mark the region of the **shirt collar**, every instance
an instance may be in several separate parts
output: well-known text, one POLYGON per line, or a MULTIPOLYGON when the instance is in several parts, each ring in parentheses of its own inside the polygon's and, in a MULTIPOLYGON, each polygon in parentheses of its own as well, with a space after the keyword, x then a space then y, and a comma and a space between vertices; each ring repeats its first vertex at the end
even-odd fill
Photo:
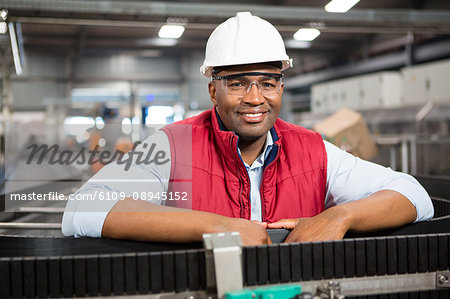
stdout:
MULTIPOLYGON (((274 143, 273 140, 271 132, 270 133, 270 129, 267 134, 263 152, 256 159, 251 166, 247 165, 244 161, 244 165, 248 168, 251 168, 262 167, 264 164, 265 159, 267 158, 269 154, 272 149, 274 143)), ((241 151, 238 147, 238 151, 239 155, 241 155, 241 151)))

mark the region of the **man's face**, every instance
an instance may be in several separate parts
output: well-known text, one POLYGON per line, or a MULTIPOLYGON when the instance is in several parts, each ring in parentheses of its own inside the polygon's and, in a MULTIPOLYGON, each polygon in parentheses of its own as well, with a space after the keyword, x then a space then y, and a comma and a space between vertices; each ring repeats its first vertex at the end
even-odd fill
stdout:
MULTIPOLYGON (((272 128, 280 112, 281 104, 282 100, 283 84, 281 83, 280 91, 274 94, 268 95, 262 95, 256 84, 251 84, 248 92, 244 95, 238 95, 227 93, 225 86, 221 80, 214 80, 209 85, 209 91, 211 99, 223 123, 228 130, 233 131, 239 136, 241 141, 255 141, 261 137, 265 137, 267 132, 272 128)), ((222 71, 214 76, 225 76, 250 72, 273 73, 279 74, 282 72, 277 67, 264 64, 246 65, 234 66, 222 71)), ((250 80, 261 82, 261 76, 249 76, 250 80)))

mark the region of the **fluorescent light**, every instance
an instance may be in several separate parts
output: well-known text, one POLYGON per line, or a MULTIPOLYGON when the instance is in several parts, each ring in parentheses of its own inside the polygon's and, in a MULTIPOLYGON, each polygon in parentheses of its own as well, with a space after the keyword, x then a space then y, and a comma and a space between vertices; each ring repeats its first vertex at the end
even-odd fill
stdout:
POLYGON ((6 21, 8 14, 8 10, 4 9, 3 8, 0 12, 0 19, 4 21, 6 21))
POLYGON ((156 39, 152 39, 152 44, 158 46, 164 47, 168 47, 173 46, 177 44, 178 40, 173 38, 154 38, 156 39))
POLYGON ((310 48, 311 44, 311 42, 307 41, 300 41, 292 39, 290 39, 285 41, 285 45, 287 48, 296 49, 303 49, 310 48))
POLYGON ((327 12, 344 13, 351 9, 354 5, 358 3, 361 0, 331 0, 325 7, 325 9, 327 12))
POLYGON ((185 29, 185 27, 181 25, 178 25, 170 24, 168 25, 163 25, 160 29, 158 33, 158 36, 161 38, 172 38, 177 39, 181 37, 185 29))
POLYGON ((11 22, 8 24, 10 37, 12 51, 14 64, 15 66, 16 73, 19 77, 22 73, 22 67, 20 59, 17 41, 14 27, 14 23, 11 22))
POLYGON ((7 31, 7 26, 6 22, 0 22, 0 34, 5 34, 7 31))
POLYGON ((298 41, 311 41, 315 39, 316 37, 320 35, 320 31, 318 29, 312 28, 301 28, 293 35, 294 39, 298 41))

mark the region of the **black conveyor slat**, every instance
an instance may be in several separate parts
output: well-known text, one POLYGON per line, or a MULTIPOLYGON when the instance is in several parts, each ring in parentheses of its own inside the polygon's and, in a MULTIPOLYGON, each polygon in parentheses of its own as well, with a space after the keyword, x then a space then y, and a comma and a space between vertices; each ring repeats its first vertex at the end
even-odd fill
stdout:
POLYGON ((312 244, 312 257, 313 279, 322 279, 324 274, 323 265, 324 261, 323 256, 323 244, 320 242, 315 242, 313 243, 312 244))
POLYGON ((85 295, 87 291, 86 285, 87 281, 86 270, 85 257, 78 257, 73 259, 73 271, 74 290, 75 296, 85 296, 85 295))
POLYGON ((302 245, 301 255, 302 263, 302 280, 312 280, 313 276, 312 269, 313 265, 312 264, 312 243, 305 243, 303 244, 302 245))
POLYGON ((87 294, 90 296, 96 296, 100 293, 99 280, 99 266, 98 257, 94 255, 90 255, 86 257, 87 290, 87 294))
POLYGON ((363 240, 355 240, 355 244, 356 264, 356 276, 359 277, 364 276, 366 271, 366 252, 365 241, 363 240))
MULTIPOLYGON (((36 274, 36 297, 42 298, 43 297, 47 297, 49 293, 48 286, 48 279, 49 275, 48 268, 48 259, 45 257, 37 257, 35 262, 36 274)), ((1 298, 5 298, 4 297, 0 295, 1 298)), ((1 276, 0 279, 1 281, 1 276)))
POLYGON ((48 262, 48 273, 49 293, 50 297, 60 297, 61 293, 61 281, 60 276, 61 278, 60 258, 58 257, 49 257, 48 262))
MULTIPOLYGON (((161 292, 164 288, 163 281, 165 279, 163 269, 164 264, 163 262, 163 258, 162 254, 158 254, 153 252, 150 255, 150 273, 151 271, 150 277, 151 281, 150 284, 152 292, 153 293, 157 293, 161 292)), ((169 271, 173 271, 173 267, 172 269, 168 269, 169 271)))
POLYGON ((377 256, 376 245, 376 241, 373 239, 367 239, 366 242, 366 256, 367 260, 366 263, 367 271, 367 275, 373 275, 377 274, 377 262, 376 260, 377 256))
POLYGON ((268 280, 268 248, 266 247, 258 246, 257 248, 256 246, 257 258, 257 283, 260 284, 266 284, 268 280))
POLYGON ((11 283, 11 297, 16 297, 14 298, 23 297, 23 292, 22 287, 23 283, 22 274, 22 259, 18 258, 12 258, 11 261, 11 267, 10 265, 11 277, 10 281, 11 283))
POLYGON ((409 294, 408 298, 411 299, 419 299, 419 292, 409 292, 409 294))
POLYGON ((437 236, 429 236, 428 239, 428 264, 427 271, 436 271, 438 268, 438 240, 437 236))
POLYGON ((428 237, 426 236, 419 236, 418 239, 418 270, 419 272, 423 272, 427 271, 428 265, 428 237))
POLYGON ((65 297, 71 297, 74 295, 74 291, 73 278, 74 280, 73 271, 73 258, 69 256, 65 256, 61 258, 61 294, 65 297))
POLYGON ((106 296, 110 296, 112 292, 112 273, 111 268, 112 270, 111 260, 112 256, 110 255, 106 255, 99 258, 99 268, 100 280, 99 278, 100 284, 100 291, 101 295, 106 296))
POLYGON ((119 255, 115 254, 111 257, 112 265, 112 290, 115 296, 116 295, 123 295, 125 291, 125 282, 124 263, 124 259, 123 255, 119 255))
POLYGON ((448 236, 440 236, 438 240, 438 266, 439 270, 444 270, 449 268, 450 267, 449 262, 449 240, 448 236))
POLYGON ((247 285, 251 286, 256 285, 257 281, 257 260, 256 247, 248 247, 244 249, 245 255, 245 272, 244 270, 246 277, 247 285))
POLYGON ((429 298, 431 299, 435 298, 439 298, 439 293, 436 289, 436 291, 429 291, 429 298))
POLYGON ((136 254, 126 254, 124 258, 125 266, 125 291, 127 295, 133 295, 137 293, 137 271, 136 258, 136 254))
POLYGON ((188 250, 186 256, 187 254, 187 264, 188 282, 188 286, 190 290, 199 290, 200 286, 200 280, 199 259, 199 255, 197 251, 188 250))
POLYGON ((269 283, 278 283, 280 279, 280 272, 279 253, 279 249, 277 244, 273 244, 268 246, 268 255, 269 275, 269 283))
POLYGON ((35 258, 31 257, 27 257, 22 261, 23 281, 23 291, 24 297, 29 298, 36 297, 35 290, 35 258))
POLYGON ((340 278, 344 277, 345 273, 345 252, 344 245, 343 241, 336 241, 334 244, 334 277, 339 278, 340 278))
POLYGON ((403 236, 399 237, 397 237, 397 251, 398 269, 398 273, 400 274, 404 274, 408 272, 408 247, 407 238, 403 236))
POLYGON ((355 247, 354 240, 344 240, 345 261, 345 276, 348 277, 352 277, 356 275, 355 258, 355 247))
POLYGON ((438 298, 443 299, 450 299, 450 290, 439 290, 438 293, 438 295, 439 293, 438 298))
POLYGON ((291 275, 292 281, 300 281, 301 279, 302 274, 301 255, 301 248, 300 244, 290 244, 291 264, 291 275))
POLYGON ((383 275, 387 274, 387 243, 385 238, 382 238, 378 240, 376 248, 377 252, 376 256, 377 262, 377 274, 379 275, 383 275))
POLYGON ((408 273, 414 273, 418 271, 418 252, 417 237, 408 237, 408 273))
POLYGON ((279 258, 280 268, 280 282, 289 282, 291 277, 291 270, 290 245, 288 244, 280 244, 279 247, 279 252, 280 260, 279 258))
POLYGON ((200 285, 200 289, 206 289, 206 262, 204 252, 200 252, 199 250, 199 258, 200 264, 199 262, 200 276, 200 280, 201 284, 200 285))
POLYGON ((150 288, 150 279, 149 258, 149 254, 147 253, 138 253, 136 258, 137 260, 137 287, 140 294, 146 294, 149 292, 150 288))
POLYGON ((151 287, 152 293, 159 293, 161 292, 163 287, 162 284, 162 273, 163 275, 162 266, 162 256, 159 254, 153 252, 151 253, 150 254, 150 277, 151 281, 150 285, 151 287))
POLYGON ((186 256, 186 252, 184 251, 178 251, 174 253, 175 270, 174 274, 175 278, 175 291, 179 292, 184 291, 187 289, 188 285, 187 271, 186 256))
POLYGON ((387 238, 387 274, 394 274, 398 272, 398 267, 397 246, 397 239, 395 238, 389 237, 391 238, 387 238))
POLYGON ((333 246, 333 242, 328 241, 323 243, 323 249, 324 269, 324 277, 322 278, 328 279, 333 277, 334 275, 334 261, 333 257, 334 255, 333 246))
POLYGON ((399 293, 398 295, 399 299, 408 299, 409 298, 408 293, 399 293))
POLYGON ((174 252, 163 252, 162 255, 162 270, 163 274, 162 276, 163 282, 162 280, 163 291, 165 291, 169 292, 174 290, 175 286, 175 278, 174 269, 175 271, 174 262, 174 252))
POLYGON ((10 267, 11 263, 9 258, 0 258, 0 298, 7 298, 11 297, 10 290, 10 267))

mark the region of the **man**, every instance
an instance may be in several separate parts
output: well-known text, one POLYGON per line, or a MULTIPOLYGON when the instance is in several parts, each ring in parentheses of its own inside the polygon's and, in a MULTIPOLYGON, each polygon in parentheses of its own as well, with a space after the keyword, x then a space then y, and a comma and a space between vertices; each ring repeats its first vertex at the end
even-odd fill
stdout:
POLYGON ((322 140, 318 134, 278 119, 283 91, 282 71, 293 64, 286 54, 283 41, 279 33, 270 23, 248 13, 239 13, 217 27, 208 40, 205 61, 200 71, 211 79, 208 88, 214 108, 200 115, 166 127, 146 140, 146 144, 155 144, 170 151, 170 164, 133 165, 127 173, 116 164, 106 166, 80 189, 79 193, 115 192, 123 195, 120 201, 94 202, 104 210, 93 212, 86 207, 90 202, 68 202, 63 220, 63 233, 68 235, 156 241, 179 242, 199 241, 204 233, 239 231, 245 246, 270 243, 267 228, 292 228, 286 242, 341 239, 347 231, 362 232, 396 227, 410 222, 430 219, 434 215, 431 200, 424 189, 412 177, 357 158, 322 140), (149 202, 144 198, 149 191, 153 194, 188 194, 192 209, 183 209, 178 205, 173 207, 153 201, 149 202), (189 133, 192 138, 191 144, 183 143, 189 133))

